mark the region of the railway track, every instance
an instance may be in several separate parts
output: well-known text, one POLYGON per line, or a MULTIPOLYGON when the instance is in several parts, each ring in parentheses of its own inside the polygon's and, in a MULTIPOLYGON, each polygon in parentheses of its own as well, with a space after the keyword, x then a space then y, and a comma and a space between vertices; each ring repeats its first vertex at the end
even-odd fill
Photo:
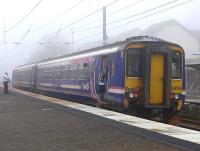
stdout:
POLYGON ((180 126, 182 127, 191 129, 200 131, 200 121, 195 119, 180 118, 180 126))
POLYGON ((180 123, 178 124, 182 127, 183 127, 196 130, 200 131, 200 101, 187 101, 180 114, 180 119, 179 117, 180 123))

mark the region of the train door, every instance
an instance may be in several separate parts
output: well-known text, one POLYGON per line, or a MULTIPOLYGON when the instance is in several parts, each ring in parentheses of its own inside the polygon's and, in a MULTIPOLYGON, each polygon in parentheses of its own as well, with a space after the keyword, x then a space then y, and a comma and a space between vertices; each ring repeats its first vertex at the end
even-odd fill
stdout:
POLYGON ((108 97, 108 91, 109 81, 110 65, 111 61, 110 60, 107 56, 103 56, 101 59, 100 67, 99 80, 99 86, 100 98, 102 101, 106 101, 109 100, 108 97))
POLYGON ((143 75, 144 95, 144 99, 146 107, 156 106, 160 107, 162 106, 169 107, 169 103, 168 99, 169 99, 170 79, 170 61, 171 63, 170 57, 170 53, 166 47, 160 46, 151 46, 153 47, 148 47, 144 52, 144 61, 143 63, 145 67, 143 67, 143 75))
POLYGON ((34 90, 36 89, 36 75, 37 69, 36 68, 38 67, 34 66, 33 65, 31 74, 31 78, 30 81, 31 79, 30 84, 30 88, 34 90))
POLYGON ((35 67, 34 66, 30 69, 31 71, 30 75, 31 73, 30 82, 30 88, 33 89, 34 87, 34 75, 35 67))
POLYGON ((164 54, 154 53, 152 53, 151 56, 151 62, 150 69, 151 67, 150 78, 150 104, 162 104, 163 100, 164 90, 164 72, 164 58, 165 60, 164 54))
POLYGON ((104 59, 103 57, 103 66, 102 71, 104 72, 105 76, 105 96, 108 97, 108 93, 109 79, 110 72, 111 62, 109 58, 105 57, 104 59))

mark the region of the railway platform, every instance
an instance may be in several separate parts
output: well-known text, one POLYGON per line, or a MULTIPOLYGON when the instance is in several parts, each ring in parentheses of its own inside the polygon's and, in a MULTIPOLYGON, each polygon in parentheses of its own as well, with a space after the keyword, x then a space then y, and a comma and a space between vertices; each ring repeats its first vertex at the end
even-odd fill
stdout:
POLYGON ((5 151, 61 151, 71 150, 78 151, 104 151, 102 150, 111 151, 160 151, 158 150, 167 151, 198 150, 200 150, 200 132, 195 131, 150 121, 127 115, 85 105, 58 99, 14 89, 7 95, 3 94, 3 90, 0 86, 0 150, 5 151))

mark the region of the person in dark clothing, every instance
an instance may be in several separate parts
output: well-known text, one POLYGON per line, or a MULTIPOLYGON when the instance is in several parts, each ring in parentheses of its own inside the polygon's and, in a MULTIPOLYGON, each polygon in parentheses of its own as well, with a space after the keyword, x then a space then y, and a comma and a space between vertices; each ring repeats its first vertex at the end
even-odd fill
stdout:
POLYGON ((8 94, 8 84, 10 81, 9 76, 8 78, 8 73, 7 72, 3 75, 3 79, 4 89, 4 93, 7 94, 8 94))

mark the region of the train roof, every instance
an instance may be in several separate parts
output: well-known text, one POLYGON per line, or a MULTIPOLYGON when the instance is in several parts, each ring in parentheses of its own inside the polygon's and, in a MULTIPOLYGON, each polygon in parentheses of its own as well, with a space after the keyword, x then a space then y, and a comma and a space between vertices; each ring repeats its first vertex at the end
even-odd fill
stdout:
MULTIPOLYGON (((84 50, 77 52, 61 56, 48 59, 49 60, 52 60, 61 58, 68 57, 76 55, 84 54, 100 50, 104 49, 111 48, 119 46, 123 48, 124 47, 129 43, 133 43, 148 42, 154 42, 167 43, 171 43, 169 42, 168 42, 159 38, 148 36, 139 36, 135 37, 127 38, 126 40, 122 41, 118 41, 114 43, 108 44, 101 46, 85 50, 84 50)), ((43 60, 46 61, 47 61, 47 60, 43 60)))
POLYGON ((101 54, 105 54, 119 51, 126 47, 128 44, 133 43, 150 43, 154 42, 161 43, 165 43, 177 46, 179 46, 175 44, 161 39, 156 37, 148 36, 135 36, 137 37, 132 37, 127 39, 123 41, 119 41, 114 43, 89 49, 80 51, 78 52, 73 53, 61 56, 52 58, 44 59, 40 61, 26 65, 23 65, 16 68, 20 69, 18 68, 28 67, 35 64, 45 64, 51 62, 57 62, 57 60, 65 60, 67 58, 74 58, 74 56, 81 57, 81 56, 85 56, 91 54, 96 55, 101 54), (103 52, 104 50, 104 53, 101 53, 103 52), (102 49, 102 52, 101 51, 102 49))
POLYGON ((28 67, 32 68, 36 63, 30 63, 32 64, 22 65, 15 68, 16 69, 21 69, 30 68, 28 67))
POLYGON ((99 50, 111 48, 115 47, 119 46, 118 47, 123 49, 127 44, 134 43, 139 43, 144 42, 149 43, 153 42, 162 43, 167 43, 169 44, 178 46, 178 45, 164 40, 156 37, 148 36, 135 36, 137 37, 132 37, 125 39, 127 40, 122 41, 118 41, 114 43, 110 44, 108 44, 101 46, 89 49, 83 50, 78 52, 72 53, 65 55, 64 55, 57 57, 46 59, 45 59, 40 62, 44 62, 46 61, 58 59, 62 58, 69 57, 77 55, 84 54, 97 51, 99 50))

